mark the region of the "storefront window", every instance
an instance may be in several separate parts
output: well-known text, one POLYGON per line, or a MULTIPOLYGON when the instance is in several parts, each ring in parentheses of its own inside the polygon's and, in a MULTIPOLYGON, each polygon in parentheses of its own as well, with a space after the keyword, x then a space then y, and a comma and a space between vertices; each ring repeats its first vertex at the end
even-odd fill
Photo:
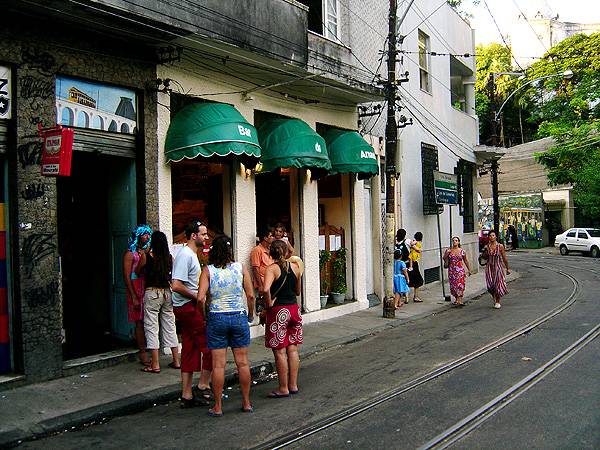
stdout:
POLYGON ((172 206, 173 240, 176 244, 185 242, 184 230, 187 223, 191 220, 198 218, 208 224, 209 234, 212 237, 223 232, 231 236, 231 218, 230 167, 229 163, 218 163, 201 159, 193 159, 172 163, 171 173, 172 187, 172 206))

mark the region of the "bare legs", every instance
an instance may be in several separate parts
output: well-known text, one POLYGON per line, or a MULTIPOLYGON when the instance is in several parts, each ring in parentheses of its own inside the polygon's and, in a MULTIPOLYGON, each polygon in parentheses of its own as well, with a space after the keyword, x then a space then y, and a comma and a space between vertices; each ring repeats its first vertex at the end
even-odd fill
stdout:
MULTIPOLYGON (((151 368, 155 370, 160 369, 159 356, 159 349, 151 349, 151 368)), ((179 351, 178 347, 172 347, 171 350, 173 361, 173 365, 178 368, 180 365, 179 351)))
POLYGON ((413 288, 413 301, 416 302, 422 302, 422 301, 418 296, 418 288, 414 287, 416 288, 413 288))
MULTIPOLYGON (((224 377, 226 361, 226 355, 227 349, 220 349, 212 350, 213 369, 212 374, 212 387, 215 405, 210 411, 216 414, 222 413, 222 395, 224 384, 224 377)), ((251 375, 248 360, 248 347, 233 349, 234 360, 237 367, 242 397, 242 408, 247 410, 251 408, 250 395, 251 375)))
POLYGON ((145 365, 149 363, 146 351, 146 347, 144 329, 143 321, 140 320, 135 322, 135 337, 137 345, 138 345, 140 362, 145 365))
POLYGON ((297 391, 298 389, 297 381, 300 361, 298 351, 296 345, 292 345, 281 349, 273 349, 278 376, 279 386, 277 393, 282 394, 289 394, 290 391, 297 391))

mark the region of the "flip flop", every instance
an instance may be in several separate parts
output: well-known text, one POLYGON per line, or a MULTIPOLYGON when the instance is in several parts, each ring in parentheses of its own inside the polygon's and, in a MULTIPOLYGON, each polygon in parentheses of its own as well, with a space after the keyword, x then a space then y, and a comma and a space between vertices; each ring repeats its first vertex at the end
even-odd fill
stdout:
POLYGON ((176 363, 172 362, 168 364, 168 368, 169 367, 173 369, 180 369, 181 367, 180 365, 178 366, 174 364, 176 363))
POLYGON ((269 398, 282 398, 289 397, 290 394, 289 393, 287 394, 279 393, 275 391, 271 391, 267 396, 269 398))
POLYGON ((210 417, 219 418, 224 416, 224 414, 223 412, 219 413, 214 412, 213 410, 209 410, 207 414, 210 417))
POLYGON ((299 393, 299 392, 298 388, 297 390, 289 390, 289 394, 291 395, 295 395, 299 393))
POLYGON ((146 366, 141 369, 139 369, 143 372, 148 373, 153 373, 157 374, 161 372, 161 368, 155 369, 150 366, 146 366))
POLYGON ((250 408, 246 408, 242 407, 241 410, 242 413, 254 413, 254 410, 252 406, 248 407, 250 408))

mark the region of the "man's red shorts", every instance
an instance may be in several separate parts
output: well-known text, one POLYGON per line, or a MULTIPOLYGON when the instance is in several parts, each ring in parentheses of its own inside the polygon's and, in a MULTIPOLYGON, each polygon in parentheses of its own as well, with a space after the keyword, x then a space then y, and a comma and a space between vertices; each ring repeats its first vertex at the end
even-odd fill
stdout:
POLYGON ((265 331, 265 347, 273 349, 279 349, 287 347, 291 345, 303 344, 302 318, 300 314, 299 305, 291 305, 277 306, 270 308, 267 312, 265 331))
POLYGON ((182 345, 181 360, 181 372, 198 372, 202 370, 212 370, 212 361, 211 352, 207 346, 206 326, 204 318, 200 311, 190 301, 182 306, 173 308, 176 319, 179 323, 181 334, 182 345))

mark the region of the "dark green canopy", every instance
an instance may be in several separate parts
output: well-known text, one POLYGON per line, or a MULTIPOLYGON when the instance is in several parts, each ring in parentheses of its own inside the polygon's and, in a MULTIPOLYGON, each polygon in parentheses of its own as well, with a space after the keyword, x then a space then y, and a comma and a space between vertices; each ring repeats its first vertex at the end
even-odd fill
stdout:
POLYGON ((168 161, 179 161, 185 158, 190 159, 200 156, 205 157, 235 155, 245 157, 255 161, 261 156, 261 151, 258 141, 256 129, 246 121, 236 108, 228 104, 216 103, 195 103, 187 106, 177 113, 170 125, 167 134, 165 146, 165 153, 168 161))
POLYGON ((261 161, 262 165, 262 171, 268 172, 280 168, 286 168, 290 167, 310 169, 313 177, 317 179, 327 174, 331 167, 331 163, 329 159, 325 140, 313 130, 310 126, 300 119, 275 118, 267 121, 258 130, 259 141, 262 149, 261 161))
POLYGON ((324 137, 326 142, 332 166, 331 174, 357 173, 360 178, 367 178, 378 174, 379 168, 376 154, 370 144, 364 140, 358 132, 331 128, 326 132, 324 137))

